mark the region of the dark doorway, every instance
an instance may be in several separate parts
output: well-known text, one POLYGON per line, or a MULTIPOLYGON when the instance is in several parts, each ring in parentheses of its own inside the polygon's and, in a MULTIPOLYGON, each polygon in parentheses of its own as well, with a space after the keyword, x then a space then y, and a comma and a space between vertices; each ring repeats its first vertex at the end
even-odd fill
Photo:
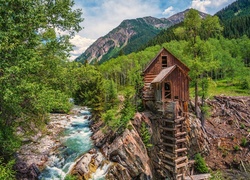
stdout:
POLYGON ((166 82, 164 85, 165 95, 165 99, 171 99, 171 86, 169 82, 166 82))

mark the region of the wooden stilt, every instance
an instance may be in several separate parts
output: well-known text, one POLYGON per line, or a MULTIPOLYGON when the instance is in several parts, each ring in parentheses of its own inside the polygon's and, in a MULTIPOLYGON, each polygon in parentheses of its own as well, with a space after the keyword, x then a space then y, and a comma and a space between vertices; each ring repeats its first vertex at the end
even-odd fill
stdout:
POLYGON ((169 172, 175 180, 180 180, 184 179, 185 175, 186 168, 188 164, 187 151, 186 143, 187 143, 186 135, 187 135, 186 129, 185 125, 186 115, 184 116, 184 113, 180 113, 181 109, 182 110, 186 108, 181 107, 179 103, 173 102, 169 102, 162 106, 166 108, 166 109, 162 111, 164 112, 163 116, 160 120, 160 123, 161 122, 159 126, 160 127, 161 145, 162 149, 159 153, 159 157, 161 157, 161 167, 169 172), (179 106, 175 108, 171 108, 174 106, 179 106), (180 116, 180 114, 183 114, 183 116, 180 116), (177 113, 177 109, 178 111, 178 116, 177 113), (174 119, 172 118, 175 117, 174 119))

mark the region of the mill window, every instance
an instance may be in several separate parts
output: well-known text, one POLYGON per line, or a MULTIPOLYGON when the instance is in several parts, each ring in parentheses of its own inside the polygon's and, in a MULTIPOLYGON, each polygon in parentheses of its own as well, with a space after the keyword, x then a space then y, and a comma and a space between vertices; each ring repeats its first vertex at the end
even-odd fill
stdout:
POLYGON ((162 56, 162 68, 166 68, 167 66, 167 56, 162 56))
POLYGON ((167 99, 171 99, 171 86, 169 82, 168 82, 164 84, 165 86, 164 85, 165 92, 165 96, 164 94, 166 100, 167 99))

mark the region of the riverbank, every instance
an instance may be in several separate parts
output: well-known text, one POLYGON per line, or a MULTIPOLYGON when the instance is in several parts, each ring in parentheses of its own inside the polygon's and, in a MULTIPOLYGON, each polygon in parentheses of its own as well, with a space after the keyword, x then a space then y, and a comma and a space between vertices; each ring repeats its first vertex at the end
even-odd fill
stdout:
MULTIPOLYGON (((75 134, 81 139, 86 136, 89 138, 84 146, 83 144, 80 154, 84 151, 88 151, 92 146, 90 140, 91 130, 87 129, 81 133, 78 128, 88 128, 88 126, 90 115, 87 108, 83 107, 79 107, 75 106, 70 112, 69 114, 62 114, 54 113, 50 114, 50 121, 47 126, 47 130, 45 134, 43 134, 40 132, 33 136, 28 139, 23 139, 27 142, 20 149, 17 153, 17 162, 15 168, 17 171, 17 179, 27 179, 31 180, 33 179, 37 179, 40 173, 41 172, 52 164, 54 163, 54 167, 59 169, 65 162, 67 157, 63 157, 56 155, 59 154, 64 153, 64 155, 72 154, 74 150, 70 149, 67 149, 67 145, 63 143, 71 143, 66 141, 63 137, 63 135, 67 136, 72 137, 72 134, 75 134), (73 128, 74 132, 71 131, 73 128)), ((61 171, 68 171, 70 167, 67 164, 67 168, 63 169, 63 166, 61 171)), ((75 160, 76 157, 72 156, 74 157, 70 157, 71 160, 75 160)), ((71 144, 69 144, 68 146, 75 147, 71 144)), ((73 141, 79 142, 74 139, 73 141)), ((79 156, 76 153, 75 156, 79 156)), ((76 145, 81 147, 81 145, 76 145)))

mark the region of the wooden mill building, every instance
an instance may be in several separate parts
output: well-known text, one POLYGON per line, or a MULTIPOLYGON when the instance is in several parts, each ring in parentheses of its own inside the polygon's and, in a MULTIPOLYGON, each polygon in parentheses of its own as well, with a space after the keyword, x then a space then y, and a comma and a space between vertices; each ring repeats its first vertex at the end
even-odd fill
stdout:
POLYGON ((188 163, 186 143, 186 129, 185 122, 187 118, 189 94, 189 75, 188 77, 189 68, 165 48, 162 48, 158 54, 149 62, 143 73, 144 78, 143 101, 145 108, 153 109, 158 114, 159 120, 158 118, 160 133, 160 146, 161 148, 158 154, 160 160, 158 163, 161 169, 169 174, 171 179, 184 179, 185 174, 188 163))
POLYGON ((189 78, 188 76, 189 68, 179 60, 172 54, 163 47, 156 57, 153 58, 143 72, 144 79, 143 100, 145 107, 148 101, 159 102, 165 102, 171 100, 180 101, 184 102, 189 100, 189 78))

